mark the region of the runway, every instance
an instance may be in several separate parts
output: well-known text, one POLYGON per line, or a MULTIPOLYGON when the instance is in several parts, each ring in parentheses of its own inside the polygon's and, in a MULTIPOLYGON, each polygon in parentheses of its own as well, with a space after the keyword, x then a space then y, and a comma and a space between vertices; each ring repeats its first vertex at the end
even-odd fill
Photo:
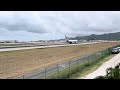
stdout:
POLYGON ((87 42, 89 43, 85 43, 73 44, 68 44, 60 45, 56 45, 42 46, 24 46, 26 47, 22 46, 23 47, 18 46, 6 47, 0 47, 0 52, 9 51, 22 50, 32 49, 41 48, 45 48, 58 47, 69 46, 74 45, 78 45, 89 44, 100 43, 102 42, 87 42))

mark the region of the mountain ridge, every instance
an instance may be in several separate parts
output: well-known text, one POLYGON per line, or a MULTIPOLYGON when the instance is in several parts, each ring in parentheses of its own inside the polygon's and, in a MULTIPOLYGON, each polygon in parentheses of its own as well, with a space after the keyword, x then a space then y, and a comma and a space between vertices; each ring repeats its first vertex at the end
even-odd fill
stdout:
POLYGON ((120 40, 120 32, 115 32, 117 33, 111 33, 98 35, 94 34, 92 34, 88 36, 77 36, 73 38, 71 38, 69 39, 76 40, 74 39, 81 40, 120 40))

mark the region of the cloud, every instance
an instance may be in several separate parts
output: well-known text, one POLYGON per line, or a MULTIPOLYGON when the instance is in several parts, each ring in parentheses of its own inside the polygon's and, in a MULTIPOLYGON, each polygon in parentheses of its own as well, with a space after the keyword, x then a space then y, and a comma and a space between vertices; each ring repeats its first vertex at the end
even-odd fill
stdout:
MULTIPOLYGON (((5 11, 1 11, 0 14, 0 29, 1 35, 3 32, 7 32, 5 30, 9 31, 14 32, 18 32, 20 31, 28 33, 28 34, 32 33, 36 35, 38 34, 42 36, 43 35, 49 35, 47 36, 54 35, 55 37, 60 36, 62 36, 59 38, 63 38, 61 37, 66 34, 67 35, 74 36, 81 35, 98 34, 114 32, 118 32, 120 29, 120 12, 118 11, 38 11, 8 11, 10 12, 5 11)), ((11 32, 7 33, 9 34, 11 32)), ((47 37, 50 38, 52 37, 47 37)))
POLYGON ((4 28, 11 31, 25 31, 37 33, 46 33, 47 32, 44 27, 43 27, 41 22, 39 21, 39 17, 36 13, 36 17, 33 16, 35 16, 33 12, 33 15, 32 13, 24 12, 15 12, 5 13, 4 11, 5 16, 1 15, 0 16, 0 28, 4 28), (9 15, 6 15, 7 14, 9 15))
MULTIPOLYGON (((120 21, 120 12, 116 12, 102 11, 98 11, 94 12, 96 11, 89 12, 91 11, 86 12, 88 11, 80 11, 80 12, 78 11, 74 12, 76 11, 71 12, 65 11, 63 12, 53 12, 55 13, 51 12, 49 16, 49 12, 47 12, 47 21, 49 22, 48 25, 51 25, 52 29, 55 29, 54 32, 57 30, 58 30, 59 33, 62 33, 72 35, 80 35, 78 34, 82 35, 83 33, 90 34, 95 33, 99 34, 103 33, 119 31, 120 21)), ((45 16, 44 19, 45 21, 45 16)))

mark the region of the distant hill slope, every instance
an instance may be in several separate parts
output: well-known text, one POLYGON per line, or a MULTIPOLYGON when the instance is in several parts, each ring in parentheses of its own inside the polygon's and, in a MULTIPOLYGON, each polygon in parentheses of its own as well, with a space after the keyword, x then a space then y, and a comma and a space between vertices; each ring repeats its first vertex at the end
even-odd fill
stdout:
POLYGON ((120 40, 120 32, 116 32, 118 33, 110 33, 106 34, 98 35, 93 34, 89 36, 81 36, 83 37, 79 36, 75 37, 76 38, 70 38, 74 40, 74 39, 81 40, 120 40))

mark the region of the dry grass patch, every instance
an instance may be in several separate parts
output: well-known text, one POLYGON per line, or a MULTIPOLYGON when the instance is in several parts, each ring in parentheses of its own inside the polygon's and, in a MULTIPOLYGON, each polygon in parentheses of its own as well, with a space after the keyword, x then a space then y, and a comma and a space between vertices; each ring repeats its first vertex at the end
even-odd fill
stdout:
POLYGON ((73 58, 81 56, 94 51, 99 51, 107 48, 110 47, 120 44, 119 42, 111 42, 107 43, 100 43, 88 45, 78 45, 74 46, 58 47, 50 48, 38 49, 24 50, 14 51, 4 52, 0 52, 0 78, 5 78, 13 76, 21 75, 25 73, 29 72, 45 67, 59 63, 61 63, 69 60, 73 58))

